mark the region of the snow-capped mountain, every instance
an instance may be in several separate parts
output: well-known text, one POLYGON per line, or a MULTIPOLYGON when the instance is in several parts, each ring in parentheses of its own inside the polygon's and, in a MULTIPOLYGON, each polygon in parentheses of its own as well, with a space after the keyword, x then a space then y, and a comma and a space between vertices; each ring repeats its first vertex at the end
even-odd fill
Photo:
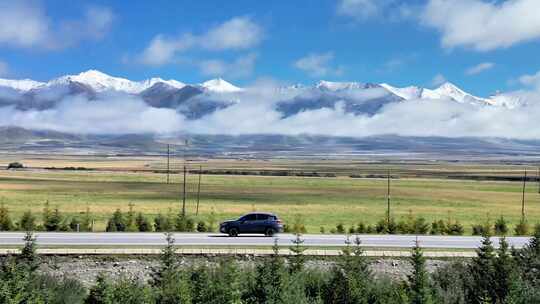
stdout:
POLYGON ((419 87, 413 86, 412 86, 401 88, 394 87, 388 84, 384 83, 381 84, 381 88, 382 87, 396 95, 406 100, 410 100, 422 98, 422 93, 424 89, 419 87))
POLYGON ((496 104, 492 100, 474 96, 462 90, 453 84, 448 82, 446 82, 437 88, 433 89, 421 88, 416 86, 412 86, 401 88, 394 87, 384 83, 380 85, 394 94, 399 96, 406 100, 421 99, 431 99, 440 100, 444 99, 451 100, 464 104, 481 105, 492 105, 496 104))
POLYGON ((333 91, 346 90, 361 89, 365 88, 366 85, 362 83, 358 82, 334 82, 321 80, 315 85, 315 89, 316 88, 324 90, 333 91))
POLYGON ((83 72, 77 75, 68 75, 57 78, 50 81, 44 85, 52 86, 64 85, 73 82, 85 84, 97 92, 110 91, 117 91, 135 94, 139 93, 157 83, 163 83, 176 88, 181 88, 186 85, 175 80, 164 80, 160 78, 153 78, 138 82, 122 78, 114 77, 108 75, 96 70, 88 70, 90 71, 83 72))
POLYGON ((200 88, 201 87, 211 92, 220 93, 230 93, 242 91, 242 89, 233 85, 230 83, 220 78, 216 78, 218 79, 213 79, 200 84, 200 88))
POLYGON ((0 79, 0 87, 5 87, 13 89, 19 91, 27 91, 36 88, 45 84, 45 83, 40 82, 28 79, 16 80, 4 79, 0 79))
POLYGON ((421 97, 427 99, 442 99, 449 98, 460 103, 466 103, 476 105, 484 105, 491 104, 490 100, 474 96, 470 94, 465 92, 456 86, 451 83, 447 82, 434 90, 424 89, 423 88, 421 97))
MULTIPOLYGON (((252 89, 240 88, 220 78, 214 79, 198 84, 185 84, 176 80, 164 80, 160 78, 152 78, 141 81, 133 81, 123 78, 111 76, 96 70, 90 70, 76 75, 67 75, 45 82, 40 82, 27 79, 21 80, 0 79, 0 88, 8 88, 0 98, 0 106, 14 105, 21 110, 36 109, 40 110, 52 108, 68 96, 83 95, 91 100, 98 98, 104 92, 112 91, 125 93, 141 97, 151 107, 174 109, 189 119, 195 119, 243 101, 242 99, 248 97, 234 94, 252 89)), ((414 86, 399 88, 385 83, 377 84, 358 82, 335 82, 322 80, 312 85, 298 85, 275 88, 272 92, 277 98, 275 109, 285 117, 292 116, 304 111, 335 108, 338 104, 342 106, 345 112, 360 115, 375 115, 385 106, 392 103, 421 99, 438 100, 448 100, 463 104, 471 104, 477 106, 495 106, 514 108, 525 104, 522 94, 499 94, 486 98, 477 97, 464 91, 450 83, 446 83, 435 89, 430 89, 414 86)))

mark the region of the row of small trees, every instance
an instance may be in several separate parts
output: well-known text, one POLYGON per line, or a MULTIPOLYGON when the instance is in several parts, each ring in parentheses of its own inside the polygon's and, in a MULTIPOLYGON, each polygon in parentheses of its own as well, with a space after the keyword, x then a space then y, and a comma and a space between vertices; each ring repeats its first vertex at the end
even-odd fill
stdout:
POLYGON ((29 210, 23 213, 23 214, 18 222, 14 222, 11 218, 8 208, 4 204, 0 204, 0 231, 20 230, 29 231, 92 231, 93 222, 93 218, 88 207, 82 215, 68 218, 63 215, 57 207, 52 209, 51 209, 48 200, 45 204, 41 217, 41 222, 38 224, 38 218, 29 210))
MULTIPOLYGON (((333 234, 375 234, 411 234, 424 235, 428 234, 435 235, 465 235, 465 228, 459 221, 450 219, 444 220, 435 220, 430 224, 422 217, 415 217, 410 215, 396 222, 394 218, 379 220, 375 226, 369 225, 361 222, 357 225, 352 225, 347 229, 344 224, 340 223, 330 230, 329 232, 333 234)), ((471 226, 472 235, 486 235, 484 234, 503 236, 513 234, 519 236, 529 235, 531 230, 529 224, 525 221, 520 221, 511 232, 510 226, 504 217, 500 216, 494 223, 488 220, 480 224, 475 224, 471 226)), ((326 229, 321 226, 320 233, 326 233, 326 229)))
POLYGON ((191 217, 181 213, 175 214, 170 208, 167 214, 160 213, 153 219, 153 223, 142 212, 136 213, 133 209, 133 205, 130 204, 129 211, 125 214, 119 209, 117 209, 107 223, 106 231, 109 232, 137 232, 135 231, 144 232, 154 231, 159 232, 174 231, 185 232, 211 232, 215 231, 217 222, 214 210, 209 213, 208 222, 200 220, 197 222, 191 217))
POLYGON ((510 303, 515 304, 540 303, 540 229, 524 249, 510 249, 504 238, 500 240, 499 248, 495 249, 488 235, 484 235, 483 241, 476 257, 470 260, 453 262, 430 273, 426 266, 426 261, 419 243, 412 249, 409 261, 413 269, 404 280, 375 276, 372 271, 371 262, 365 255, 359 238, 345 244, 341 256, 337 257, 329 270, 307 266, 301 236, 297 236, 290 248, 294 254, 286 257, 279 255, 280 249, 275 243, 272 256, 256 260, 253 266, 239 266, 232 258, 218 259, 215 263, 181 267, 172 235, 167 233, 167 244, 162 251, 157 266, 152 269, 150 281, 127 277, 114 281, 108 278, 106 273, 99 274, 95 285, 88 289, 75 279, 67 277, 52 277, 39 272, 40 259, 36 252, 36 244, 31 233, 27 233, 21 254, 3 260, 0 266, 0 303, 81 303, 94 304, 131 303, 155 304, 160 303, 224 304, 229 303, 261 304, 318 303, 324 304, 381 303, 387 304, 472 303, 510 303))
MULTIPOLYGON (((128 212, 123 213, 120 209, 116 210, 108 220, 106 227, 106 232, 148 232, 152 231, 161 232, 169 231, 190 232, 214 232, 217 227, 216 213, 212 210, 209 214, 207 221, 197 220, 181 213, 176 213, 170 208, 166 214, 160 213, 152 219, 141 212, 134 212, 134 205, 130 203, 128 212)), ((459 221, 450 219, 444 220, 436 220, 430 223, 425 218, 416 216, 411 213, 397 221, 393 218, 380 220, 374 226, 361 222, 348 228, 341 222, 328 231, 322 226, 320 230, 321 233, 354 234, 419 234, 444 235, 465 235, 465 228, 459 221)), ((66 217, 56 208, 52 208, 46 201, 41 218, 41 224, 37 225, 37 218, 29 211, 24 212, 18 223, 12 221, 7 208, 4 204, 0 204, 0 231, 20 230, 31 231, 93 231, 94 218, 87 207, 85 212, 70 218, 66 217)), ((471 229, 472 235, 482 235, 486 234, 497 235, 529 235, 531 228, 526 221, 521 221, 511 230, 507 220, 502 216, 492 222, 488 219, 484 223, 472 225, 471 229)), ((293 232, 306 233, 307 230, 301 219, 297 214, 290 224, 285 225, 285 232, 293 232)))

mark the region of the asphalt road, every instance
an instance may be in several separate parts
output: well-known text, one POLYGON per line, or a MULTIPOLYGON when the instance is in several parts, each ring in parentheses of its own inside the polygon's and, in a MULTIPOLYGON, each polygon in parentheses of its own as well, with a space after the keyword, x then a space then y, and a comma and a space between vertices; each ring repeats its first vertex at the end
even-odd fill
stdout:
MULTIPOLYGON (((38 245, 49 246, 130 246, 134 247, 157 246, 166 244, 164 234, 158 233, 39 233, 35 234, 38 245)), ((422 248, 471 249, 477 248, 481 242, 481 237, 463 236, 424 236, 402 235, 359 235, 360 239, 364 247, 395 248, 406 248, 413 247, 417 238, 422 248)), ((267 237, 256 235, 242 235, 238 237, 230 237, 220 234, 192 233, 175 233, 174 237, 177 245, 201 246, 272 246, 275 238, 278 240, 278 244, 282 246, 290 246, 295 236, 290 234, 280 234, 275 237, 267 237)), ((318 246, 323 247, 344 246, 347 236, 343 235, 303 235, 304 246, 318 246)), ((24 233, 12 232, 2 232, 0 236, 0 247, 8 245, 22 245, 24 233)), ((526 237, 508 237, 507 240, 512 247, 521 248, 530 240, 526 237)), ((493 245, 498 245, 498 237, 492 237, 493 245)), ((353 241, 354 236, 349 239, 353 241)))

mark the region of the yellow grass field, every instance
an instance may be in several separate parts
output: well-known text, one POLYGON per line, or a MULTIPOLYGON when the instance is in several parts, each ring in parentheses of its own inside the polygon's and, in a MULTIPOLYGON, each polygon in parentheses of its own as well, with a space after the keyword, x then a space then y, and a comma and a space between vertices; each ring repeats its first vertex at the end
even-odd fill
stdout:
MULTIPOLYGON (((205 220, 213 209, 219 220, 229 219, 254 210, 275 212, 288 223, 300 214, 309 232, 318 233, 322 225, 328 231, 338 223, 343 223, 347 227, 362 222, 373 224, 385 215, 387 181, 383 178, 349 178, 350 174, 370 172, 383 172, 392 167, 392 215, 397 219, 411 213, 425 217, 428 221, 451 218, 459 220, 469 232, 471 224, 480 224, 488 219, 493 221, 502 214, 513 226, 521 218, 521 203, 522 181, 479 181, 447 178, 448 171, 486 176, 497 175, 519 176, 525 167, 520 166, 464 164, 377 164, 341 161, 249 161, 213 160, 201 162, 188 162, 189 169, 197 169, 201 164, 205 169, 236 170, 292 170, 296 171, 334 173, 337 177, 257 176, 247 175, 223 175, 211 174, 202 176, 199 218, 205 220), (428 175, 416 174, 422 171, 429 171, 428 175)), ((89 207, 97 222, 96 229, 104 229, 107 218, 118 208, 127 211, 130 203, 134 204, 134 209, 150 216, 168 212, 170 207, 177 213, 181 208, 182 174, 171 174, 171 184, 166 184, 166 175, 156 171, 164 168, 164 158, 152 157, 91 157, 69 156, 39 157, 35 156, 0 156, 0 167, 12 161, 19 161, 32 168, 18 171, 0 169, 0 199, 9 209, 15 220, 27 209, 41 214, 45 201, 49 201, 52 207, 57 207, 68 217, 75 216, 89 207), (84 167, 92 171, 45 170, 44 167, 84 167)), ((528 221, 532 224, 540 221, 540 197, 536 182, 529 182, 526 191, 526 212, 528 221)), ((190 216, 195 213, 198 176, 190 173, 187 180, 187 209, 190 216)), ((174 169, 180 168, 182 163, 177 160, 173 163, 174 169)), ((530 166, 529 171, 536 173, 530 166)))

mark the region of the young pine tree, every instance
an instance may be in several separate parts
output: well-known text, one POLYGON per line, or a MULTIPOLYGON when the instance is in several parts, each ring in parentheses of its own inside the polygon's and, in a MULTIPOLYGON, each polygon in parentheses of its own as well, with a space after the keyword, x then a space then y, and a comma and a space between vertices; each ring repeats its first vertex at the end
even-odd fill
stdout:
POLYGON ((490 239, 489 234, 484 234, 481 247, 477 251, 477 257, 473 258, 469 266, 470 281, 467 285, 467 292, 469 299, 468 299, 470 303, 495 303, 496 296, 495 289, 495 261, 496 259, 495 250, 490 239))
POLYGON ((21 253, 17 257, 17 262, 25 264, 28 267, 29 271, 33 273, 39 266, 39 257, 37 254, 37 249, 36 240, 34 237, 32 232, 28 231, 25 235, 23 239, 25 243, 23 248, 21 249, 21 253))
POLYGON ((293 245, 288 248, 294 254, 290 258, 290 264, 289 269, 291 273, 298 273, 302 271, 304 267, 305 261, 306 259, 303 252, 307 249, 303 245, 304 241, 299 233, 295 233, 295 240, 292 240, 293 245))
POLYGON ((512 287, 512 281, 516 278, 515 270, 514 272, 515 267, 513 259, 509 252, 509 247, 508 243, 504 237, 500 238, 499 247, 497 251, 497 256, 494 262, 494 285, 495 303, 507 303, 507 298, 510 291, 512 287))
POLYGON ((113 304, 113 298, 112 294, 113 290, 112 284, 111 284, 103 273, 99 273, 96 279, 96 285, 92 286, 86 299, 84 303, 87 304, 113 304))
POLYGON ((126 230, 124 230, 130 232, 134 232, 138 231, 138 229, 136 221, 136 216, 134 210, 134 205, 133 203, 129 203, 129 209, 126 218, 126 230))
POLYGON ((9 231, 13 229, 14 227, 12 221, 10 217, 8 208, 5 205, 3 201, 0 205, 0 231, 9 231))
POLYGON ((86 209, 82 217, 80 225, 80 231, 88 232, 93 230, 93 218, 89 207, 87 203, 86 209))
POLYGON ((189 303, 191 302, 191 294, 189 286, 189 282, 185 276, 179 271, 176 252, 174 245, 175 241, 172 233, 166 233, 166 239, 167 245, 162 250, 159 265, 153 269, 151 285, 156 289, 157 295, 157 302, 164 304, 189 303))
POLYGON ((139 212, 135 220, 136 226, 138 231, 143 232, 148 232, 152 231, 152 227, 150 223, 146 217, 140 212, 139 212))
POLYGON ((35 220, 36 220, 35 217, 30 210, 26 210, 28 211, 24 212, 21 218, 20 223, 20 228, 24 230, 25 231, 33 231, 36 229, 35 220))
POLYGON ((157 232, 167 232, 171 230, 171 226, 168 217, 163 215, 164 214, 159 213, 154 219, 154 230, 157 232))
POLYGON ((408 276, 408 286, 410 303, 415 304, 422 304, 433 303, 429 280, 429 275, 426 269, 426 265, 425 264, 426 260, 420 247, 418 240, 412 250, 412 254, 410 260, 413 267, 413 271, 411 275, 408 276))
POLYGON ((114 232, 119 231, 121 232, 126 231, 126 222, 124 217, 120 209, 117 209, 113 214, 113 215, 109 220, 107 224, 106 231, 109 232, 114 232))
POLYGON ((250 296, 255 299, 255 303, 275 304, 282 303, 281 299, 285 270, 283 261, 279 254, 279 249, 277 239, 274 239, 273 254, 268 259, 257 265, 255 279, 254 291, 253 289, 250 296))

